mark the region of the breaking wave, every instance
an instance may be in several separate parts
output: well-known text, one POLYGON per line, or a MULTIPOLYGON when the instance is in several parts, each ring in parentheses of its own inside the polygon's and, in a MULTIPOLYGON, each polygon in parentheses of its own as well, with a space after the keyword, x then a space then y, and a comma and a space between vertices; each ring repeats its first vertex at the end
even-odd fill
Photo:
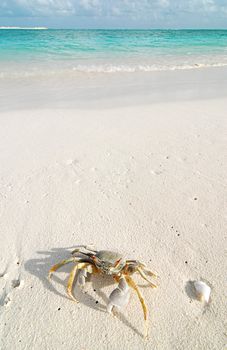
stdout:
POLYGON ((69 68, 56 67, 52 69, 45 67, 41 67, 34 69, 25 70, 25 68, 20 67, 0 71, 0 79, 11 78, 17 78, 56 77, 60 76, 71 77, 76 77, 77 74, 98 74, 125 73, 148 72, 169 71, 198 69, 207 68, 223 67, 227 66, 227 62, 225 63, 202 63, 175 65, 164 65, 160 66, 156 65, 142 64, 135 65, 105 64, 100 65, 96 64, 92 65, 93 64, 85 65, 79 64, 69 68))

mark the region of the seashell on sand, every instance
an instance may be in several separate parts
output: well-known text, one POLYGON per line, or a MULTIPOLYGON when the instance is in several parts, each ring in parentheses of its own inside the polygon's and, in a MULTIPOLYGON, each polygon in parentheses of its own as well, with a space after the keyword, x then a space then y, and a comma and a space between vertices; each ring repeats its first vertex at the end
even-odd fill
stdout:
POLYGON ((211 289, 205 282, 201 281, 195 281, 194 284, 195 291, 196 293, 197 299, 201 301, 205 301, 207 304, 209 301, 211 291, 211 289))

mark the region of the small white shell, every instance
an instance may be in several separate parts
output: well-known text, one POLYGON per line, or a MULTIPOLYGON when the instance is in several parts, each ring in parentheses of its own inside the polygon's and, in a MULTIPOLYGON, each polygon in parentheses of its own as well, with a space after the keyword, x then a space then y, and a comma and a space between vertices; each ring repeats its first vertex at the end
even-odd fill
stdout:
POLYGON ((195 289, 198 300, 207 302, 208 304, 209 300, 211 291, 211 289, 205 282, 201 281, 195 281, 194 284, 195 289))

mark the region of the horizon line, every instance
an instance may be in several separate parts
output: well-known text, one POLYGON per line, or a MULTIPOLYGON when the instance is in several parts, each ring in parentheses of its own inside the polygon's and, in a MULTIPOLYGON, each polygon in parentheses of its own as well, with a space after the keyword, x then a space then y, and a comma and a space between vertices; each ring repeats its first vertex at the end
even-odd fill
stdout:
POLYGON ((12 26, 0 26, 0 29, 14 29, 29 30, 46 30, 50 28, 42 26, 38 27, 40 26, 28 27, 12 26))
POLYGON ((122 27, 110 28, 106 28, 82 27, 68 27, 70 28, 62 27, 57 27, 37 26, 30 27, 26 26, 0 26, 0 29, 9 29, 28 30, 142 30, 177 30, 223 30, 227 30, 227 28, 189 28, 191 27, 185 28, 176 28, 172 27, 166 28, 157 28, 159 27, 153 28, 126 28, 122 27))

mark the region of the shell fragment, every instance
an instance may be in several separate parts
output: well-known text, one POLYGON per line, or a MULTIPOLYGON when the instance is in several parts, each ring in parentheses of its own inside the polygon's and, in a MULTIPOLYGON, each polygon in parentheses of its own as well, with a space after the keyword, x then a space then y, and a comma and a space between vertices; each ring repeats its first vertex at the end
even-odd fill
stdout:
POLYGON ((211 289, 205 282, 201 281, 195 281, 194 284, 195 291, 196 293, 197 299, 201 301, 205 301, 207 304, 209 301, 211 291, 211 289))

